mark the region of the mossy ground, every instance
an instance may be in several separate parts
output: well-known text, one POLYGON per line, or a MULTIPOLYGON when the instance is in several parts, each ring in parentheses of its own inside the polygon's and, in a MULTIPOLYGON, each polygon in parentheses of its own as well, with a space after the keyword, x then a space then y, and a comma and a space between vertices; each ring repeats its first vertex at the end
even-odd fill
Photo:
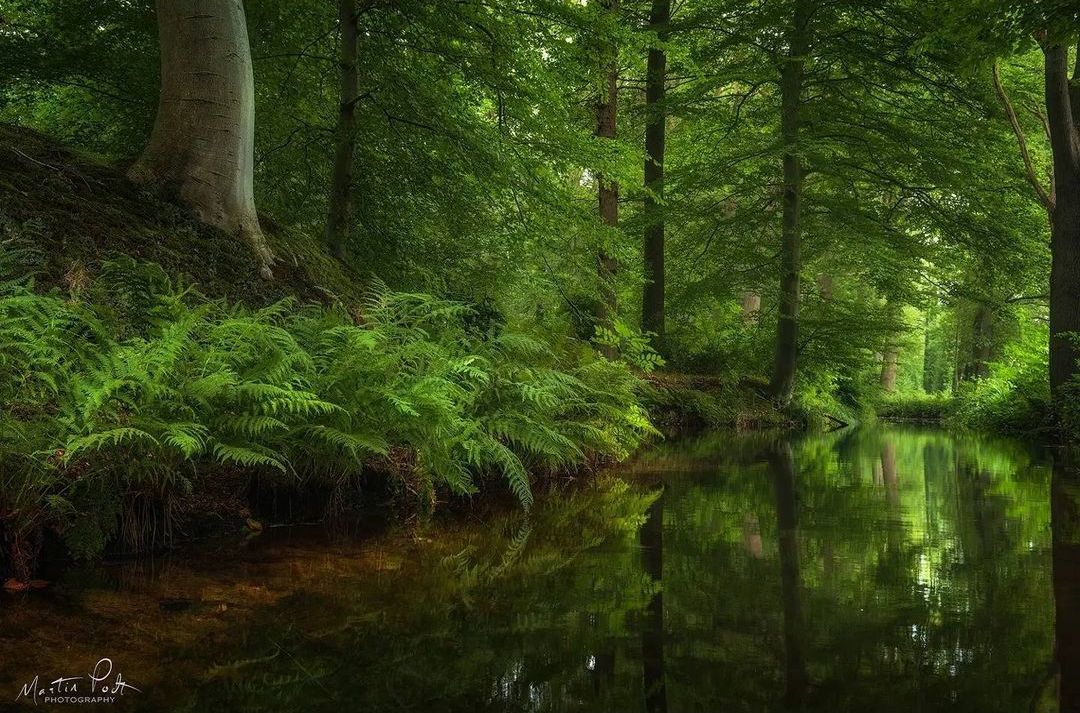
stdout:
POLYGON ((74 150, 30 129, 0 124, 0 237, 13 248, 29 246, 32 256, 31 269, 40 288, 69 288, 97 272, 103 261, 122 255, 161 264, 167 272, 197 286, 205 295, 256 306, 292 295, 308 301, 357 300, 362 284, 324 250, 318 237, 278 226, 270 217, 261 216, 262 225, 276 258, 273 280, 261 279, 248 249, 240 239, 201 224, 182 208, 135 185, 118 168, 74 150))

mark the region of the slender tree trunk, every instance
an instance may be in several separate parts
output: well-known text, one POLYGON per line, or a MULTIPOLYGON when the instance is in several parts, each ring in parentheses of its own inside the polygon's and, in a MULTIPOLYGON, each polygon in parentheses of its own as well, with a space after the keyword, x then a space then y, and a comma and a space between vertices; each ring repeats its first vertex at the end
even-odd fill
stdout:
POLYGON ((886 346, 883 356, 883 360, 880 378, 880 384, 883 390, 890 393, 894 392, 896 388, 896 384, 898 368, 898 347, 891 343, 886 346))
MULTIPOLYGON (((897 378, 899 349, 896 333, 891 333, 887 336, 882 355, 882 366, 880 374, 880 384, 883 390, 890 393, 895 391, 897 378)), ((903 325, 902 306, 893 299, 887 298, 884 310, 885 316, 893 325, 898 327, 903 325)))
POLYGON ((1066 335, 1080 331, 1080 139, 1072 106, 1073 100, 1080 102, 1080 85, 1070 86, 1068 71, 1068 49, 1060 43, 1044 46, 1046 106, 1054 164, 1054 199, 1051 211, 1051 253, 1052 259, 1050 293, 1050 386, 1056 401, 1061 399, 1063 387, 1077 371, 1077 361, 1080 351, 1066 335))
POLYGON ((976 307, 972 328, 971 361, 966 375, 970 378, 986 378, 989 374, 989 364, 992 358, 993 350, 993 312, 986 304, 979 302, 976 307))
MULTIPOLYGON (((602 50, 605 67, 604 88, 597 102, 595 137, 614 139, 617 133, 617 87, 618 79, 617 48, 611 43, 606 43, 602 50)), ((618 270, 617 262, 604 247, 597 253, 597 265, 600 288, 600 298, 597 308, 597 322, 600 327, 612 329, 617 311, 617 301, 615 289, 615 280, 618 270)), ((599 212, 602 224, 612 229, 618 227, 618 210, 619 188, 617 182, 608 179, 602 175, 597 175, 599 212)), ((617 13, 619 0, 599 0, 600 5, 612 14, 617 13)), ((605 348, 603 353, 611 359, 615 356, 613 348, 605 348)))
POLYGON ((930 335, 931 325, 931 318, 933 311, 932 304, 924 313, 923 353, 921 382, 924 391, 928 393, 936 391, 936 386, 933 382, 931 373, 930 352, 931 339, 930 335))
MULTIPOLYGON (((654 347, 663 353, 665 345, 665 225, 663 214, 665 141, 666 137, 666 52, 662 47, 652 46, 648 53, 646 83, 646 112, 644 177, 646 192, 644 204, 645 225, 644 246, 644 265, 645 279, 642 310, 642 331, 655 333, 654 347)), ((653 0, 649 20, 649 29, 655 32, 660 43, 667 39, 670 16, 670 0, 653 0)))
POLYGON ((760 316, 761 306, 761 296, 759 292, 748 290, 741 295, 740 302, 743 319, 747 324, 757 324, 760 316))
POLYGON ((780 261, 780 295, 774 368, 771 386, 774 399, 784 408, 790 403, 794 390, 798 352, 798 317, 800 298, 801 240, 801 225, 800 214, 804 173, 799 150, 799 130, 805 61, 809 48, 809 25, 812 12, 812 0, 796 0, 792 24, 788 31, 789 54, 785 60, 781 78, 781 134, 784 145, 783 166, 784 193, 780 261))
POLYGON ((133 181, 158 186, 194 210, 200 220, 244 239, 254 252, 262 276, 269 278, 272 256, 259 225, 253 196, 254 146, 254 79, 242 0, 157 0, 156 7, 160 49, 161 83, 157 116, 151 137, 143 153, 128 173, 133 181))
POLYGON ((336 137, 335 157, 330 190, 328 215, 325 231, 325 239, 331 252, 340 259, 345 258, 345 240, 351 212, 353 167, 356 144, 356 105, 359 93, 357 64, 358 44, 357 12, 355 0, 338 0, 341 42, 339 62, 340 68, 340 98, 336 137))

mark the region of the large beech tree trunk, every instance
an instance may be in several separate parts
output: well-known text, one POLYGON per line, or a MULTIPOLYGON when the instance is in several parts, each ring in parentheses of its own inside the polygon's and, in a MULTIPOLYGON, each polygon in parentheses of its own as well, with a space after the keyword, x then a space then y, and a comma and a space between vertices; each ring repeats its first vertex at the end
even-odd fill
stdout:
POLYGON ((331 252, 341 260, 345 255, 345 241, 351 210, 353 169, 356 143, 356 104, 359 96, 357 63, 358 45, 357 11, 355 0, 339 0, 340 48, 339 62, 340 68, 340 98, 336 137, 335 157, 330 189, 328 215, 325 231, 325 239, 331 252))
MULTIPOLYGON (((618 78, 617 49, 613 44, 605 43, 601 50, 605 68, 604 87, 597 101, 595 136, 608 139, 615 139, 617 130, 617 88, 618 78)), ((618 269, 617 261, 602 247, 597 253, 597 265, 600 288, 600 299, 597 306, 597 322, 600 327, 612 329, 617 309, 617 302, 614 282, 618 269)), ((618 210, 619 188, 618 184, 602 175, 597 175, 599 211, 601 221, 606 227, 615 228, 618 224, 618 210)), ((614 14, 618 12, 619 0, 599 0, 599 5, 607 11, 614 14)), ((610 359, 615 356, 613 349, 605 348, 604 352, 610 359)))
POLYGON ((156 7, 160 49, 161 83, 157 115, 150 141, 128 173, 133 180, 162 188, 194 211, 200 220, 242 238, 253 251, 263 277, 270 277, 271 253, 260 228, 253 198, 254 142, 254 80, 244 10, 241 0, 157 0, 156 7))
MULTIPOLYGON (((645 279, 642 309, 642 331, 655 333, 654 347, 663 353, 665 338, 665 226, 661 205, 664 189, 664 168, 666 129, 666 109, 664 105, 666 89, 666 53, 663 48, 654 46, 648 51, 646 85, 646 114, 644 180, 646 191, 644 203, 645 227, 643 256, 645 279)), ((653 0, 649 20, 649 29, 655 32, 660 43, 667 39, 670 16, 670 0, 653 0)))
POLYGON ((800 215, 804 172, 799 151, 799 132, 805 61, 809 48, 809 28, 813 0, 795 0, 794 14, 788 32, 788 55, 785 59, 781 77, 781 135, 784 146, 783 163, 783 210, 780 261, 780 294, 775 357, 771 389, 774 399, 783 407, 790 403, 794 390, 798 351, 798 316, 800 300, 801 239, 801 224, 800 215))
POLYGON ((1050 210, 1051 226, 1050 345, 1050 384, 1055 400, 1060 400, 1063 387, 1076 372, 1080 351, 1068 337, 1069 333, 1080 332, 1080 137, 1073 108, 1074 102, 1080 107, 1080 83, 1075 82, 1070 86, 1068 71, 1068 48, 1060 44, 1044 45, 1046 104, 1054 167, 1054 187, 1050 210))

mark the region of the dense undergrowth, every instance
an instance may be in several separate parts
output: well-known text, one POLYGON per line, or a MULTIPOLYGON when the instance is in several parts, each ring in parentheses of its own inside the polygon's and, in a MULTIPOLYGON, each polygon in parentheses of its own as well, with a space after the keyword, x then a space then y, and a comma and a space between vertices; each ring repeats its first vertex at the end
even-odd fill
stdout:
MULTIPOLYGON (((951 393, 928 394, 919 392, 906 392, 884 396, 877 404, 877 415, 884 419, 941 423, 953 427, 1030 436, 1053 436, 1071 441, 1080 437, 1080 398, 1062 398, 1054 411, 1045 375, 1047 369, 1046 354, 1036 347, 1023 352, 1017 347, 1010 349, 1000 361, 991 363, 987 376, 964 381, 951 393)), ((1065 388, 1066 393, 1080 395, 1080 383, 1075 382, 1065 388)))
POLYGON ((626 366, 600 358, 586 345, 495 325, 476 327, 469 306, 431 296, 374 289, 356 311, 286 299, 258 309, 204 297, 191 285, 176 284, 159 265, 124 258, 105 263, 100 275, 70 292, 37 293, 31 280, 9 278, 0 285, 0 432, 5 446, 0 457, 0 522, 15 575, 27 577, 44 530, 58 532, 74 555, 93 556, 118 535, 137 547, 169 530, 171 509, 211 477, 274 473, 281 479, 320 480, 331 488, 354 488, 365 469, 389 463, 402 484, 422 504, 433 501, 437 489, 469 494, 487 474, 500 474, 523 505, 531 503, 530 473, 575 467, 596 456, 624 457, 653 430, 639 402, 640 381, 626 366))

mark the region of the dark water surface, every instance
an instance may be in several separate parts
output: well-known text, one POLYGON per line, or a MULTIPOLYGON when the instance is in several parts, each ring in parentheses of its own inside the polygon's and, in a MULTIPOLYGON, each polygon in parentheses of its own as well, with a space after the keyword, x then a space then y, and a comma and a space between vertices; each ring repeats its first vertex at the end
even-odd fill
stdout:
POLYGON ((684 711, 973 712, 1080 711, 1080 481, 1053 464, 1054 454, 1010 441, 930 430, 879 427, 785 441, 763 436, 709 438, 663 446, 589 485, 540 498, 529 518, 518 512, 479 512, 415 528, 362 536, 326 528, 275 529, 247 541, 231 539, 198 544, 165 558, 71 570, 44 592, 0 598, 0 708, 12 703, 25 682, 83 675, 103 656, 137 688, 104 710, 449 712, 520 711, 684 711))

